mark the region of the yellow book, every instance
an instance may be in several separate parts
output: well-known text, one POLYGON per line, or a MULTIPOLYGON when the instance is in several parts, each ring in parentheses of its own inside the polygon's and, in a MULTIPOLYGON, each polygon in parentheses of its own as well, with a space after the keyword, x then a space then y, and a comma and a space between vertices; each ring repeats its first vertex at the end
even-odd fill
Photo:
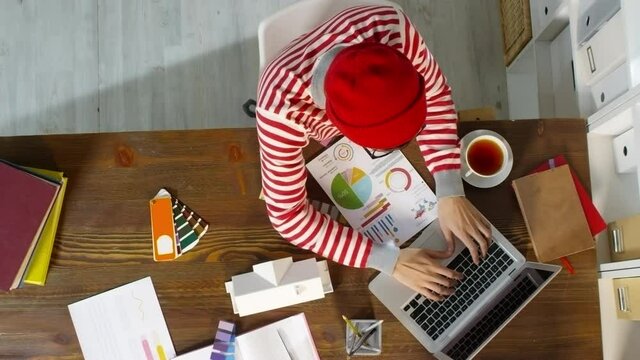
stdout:
POLYGON ((40 238, 33 253, 24 277, 23 283, 43 286, 45 285, 55 238, 62 208, 63 201, 68 179, 61 172, 25 167, 25 169, 39 175, 53 179, 61 183, 59 192, 41 233, 40 238))

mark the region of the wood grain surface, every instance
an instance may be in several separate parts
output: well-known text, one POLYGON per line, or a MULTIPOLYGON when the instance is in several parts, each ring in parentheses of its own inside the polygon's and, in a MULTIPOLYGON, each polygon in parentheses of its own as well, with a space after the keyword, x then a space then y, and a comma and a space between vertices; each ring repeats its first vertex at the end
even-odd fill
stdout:
MULTIPOLYGON (((240 333, 299 312, 305 312, 322 359, 344 359, 344 326, 340 316, 384 319, 382 359, 430 359, 430 355, 366 288, 376 271, 352 269, 331 263, 330 270, 335 292, 321 300, 242 318, 235 317, 223 284, 233 275, 248 271, 256 262, 290 256, 301 260, 313 255, 288 244, 271 228, 263 204, 258 198, 260 183, 256 134, 254 129, 118 133, 0 138, 0 158, 26 165, 62 170, 70 179, 46 287, 29 286, 0 295, 0 359, 75 359, 83 357, 67 309, 68 304, 146 276, 151 276, 176 349, 179 354, 211 343, 219 319, 236 321, 240 333), (162 187, 167 187, 211 223, 209 232, 194 249, 174 262, 154 263, 152 259, 148 201, 162 187)), ((527 306, 479 355, 479 359, 592 359, 601 357, 600 326, 594 250, 570 257, 577 272, 573 277, 564 271, 527 306)), ((589 187, 587 148, 584 122, 580 120, 528 120, 460 123, 460 136, 480 127, 495 130, 510 142, 515 160, 510 180, 524 175, 544 160, 563 153, 584 184, 589 187)), ((507 238, 531 260, 535 257, 509 180, 491 190, 466 187, 468 197, 507 238)), ((434 182, 423 165, 416 145, 412 144, 404 151, 431 186, 434 182)), ((310 198, 326 200, 316 183, 309 182, 310 198)), ((304 151, 310 156, 320 148, 312 144, 304 151)))

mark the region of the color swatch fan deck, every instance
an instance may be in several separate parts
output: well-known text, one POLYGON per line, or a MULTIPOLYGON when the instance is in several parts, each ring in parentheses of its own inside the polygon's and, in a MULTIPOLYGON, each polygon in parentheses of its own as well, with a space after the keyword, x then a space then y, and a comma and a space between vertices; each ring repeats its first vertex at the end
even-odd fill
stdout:
POLYGON ((192 249, 205 234, 208 229, 209 224, 196 213, 178 199, 174 197, 165 189, 161 189, 155 197, 150 202, 151 219, 153 243, 153 253, 155 261, 168 261, 173 260, 192 249))

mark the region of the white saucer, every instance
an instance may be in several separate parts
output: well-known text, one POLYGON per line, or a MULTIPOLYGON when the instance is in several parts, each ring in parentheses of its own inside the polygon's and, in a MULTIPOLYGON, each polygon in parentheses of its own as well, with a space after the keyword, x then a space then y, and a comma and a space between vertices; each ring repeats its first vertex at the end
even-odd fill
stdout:
POLYGON ((513 167, 513 155, 512 150, 508 142, 499 134, 493 131, 481 129, 473 131, 464 136, 461 140, 461 174, 464 180, 469 184, 475 187, 482 188, 489 188, 497 186, 507 179, 513 167), (489 177, 483 177, 473 173, 466 177, 464 175, 470 170, 464 155, 467 147, 473 140, 482 135, 491 135, 501 140, 505 144, 507 151, 506 165, 499 174, 489 177))

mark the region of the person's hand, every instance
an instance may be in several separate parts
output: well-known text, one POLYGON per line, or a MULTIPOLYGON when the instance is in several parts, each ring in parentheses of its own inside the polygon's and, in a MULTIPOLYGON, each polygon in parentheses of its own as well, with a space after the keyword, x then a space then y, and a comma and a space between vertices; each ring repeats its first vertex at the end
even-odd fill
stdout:
POLYGON ((460 196, 458 197, 446 197, 438 200, 438 215, 442 232, 447 242, 448 248, 448 252, 452 253, 455 248, 453 235, 462 241, 469 250, 475 264, 479 264, 481 255, 484 258, 487 254, 488 248, 491 237, 491 228, 488 222, 482 215, 465 197, 460 196))
POLYGON ((393 273, 393 277, 405 285, 429 299, 436 301, 440 301, 446 296, 454 293, 454 287, 457 283, 457 280, 462 280, 462 274, 441 265, 435 258, 446 258, 451 256, 445 253, 426 249, 407 248, 401 249, 393 273))

